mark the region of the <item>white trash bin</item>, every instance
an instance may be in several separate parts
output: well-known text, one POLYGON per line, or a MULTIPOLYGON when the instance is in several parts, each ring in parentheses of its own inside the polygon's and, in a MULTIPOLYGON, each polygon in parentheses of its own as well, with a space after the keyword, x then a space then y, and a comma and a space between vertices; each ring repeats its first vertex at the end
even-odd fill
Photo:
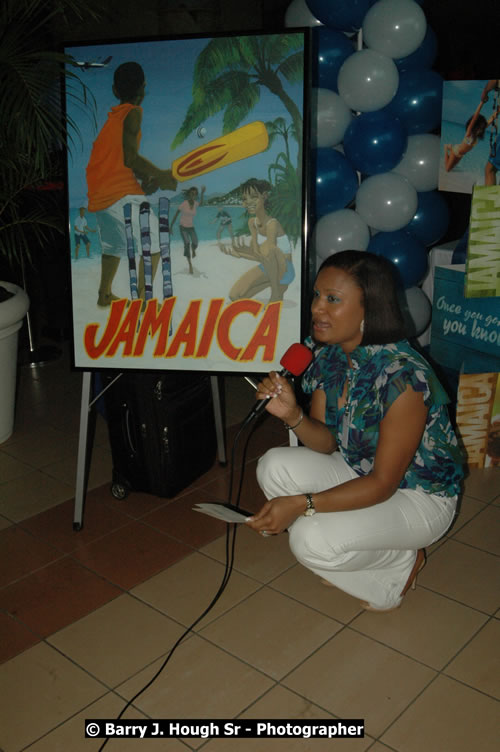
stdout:
POLYGON ((29 307, 29 298, 22 288, 14 284, 1 281, 0 286, 15 294, 14 296, 0 303, 0 443, 5 442, 12 434, 14 426, 17 363, 18 355, 18 333, 29 307))

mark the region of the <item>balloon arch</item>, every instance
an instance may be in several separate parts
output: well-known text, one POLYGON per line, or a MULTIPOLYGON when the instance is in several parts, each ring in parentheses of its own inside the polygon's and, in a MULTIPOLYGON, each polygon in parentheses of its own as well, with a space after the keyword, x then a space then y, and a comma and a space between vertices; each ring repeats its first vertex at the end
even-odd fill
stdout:
POLYGON ((432 67, 437 53, 437 41, 418 0, 292 0, 285 14, 286 27, 312 26, 313 47, 311 149, 311 179, 312 243, 318 266, 325 257, 344 249, 368 250, 387 257, 397 266, 405 291, 406 307, 413 324, 413 335, 419 335, 427 328, 431 313, 430 302, 418 286, 426 274, 428 265, 427 252, 447 232, 449 221, 448 205, 438 190, 440 137, 434 133, 440 127, 443 79, 432 67))

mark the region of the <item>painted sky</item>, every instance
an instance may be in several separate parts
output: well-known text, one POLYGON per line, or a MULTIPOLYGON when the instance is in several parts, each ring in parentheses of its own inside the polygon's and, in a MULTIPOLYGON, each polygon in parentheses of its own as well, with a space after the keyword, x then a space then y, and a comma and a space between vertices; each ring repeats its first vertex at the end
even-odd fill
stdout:
MULTIPOLYGON (((86 200, 86 186, 85 171, 93 141, 105 121, 110 108, 118 103, 112 92, 112 82, 115 69, 124 62, 134 60, 142 66, 145 72, 147 85, 143 108, 142 137, 140 153, 161 168, 168 168, 174 159, 222 135, 222 111, 203 122, 205 133, 202 138, 195 132, 173 151, 171 144, 184 118, 188 107, 192 100, 192 77, 197 56, 211 38, 198 38, 160 41, 89 45, 82 45, 66 48, 66 53, 72 55, 78 62, 102 61, 111 55, 112 59, 107 67, 90 69, 80 72, 81 80, 89 86, 97 102, 97 130, 83 108, 73 103, 68 96, 67 112, 76 122, 81 134, 81 142, 75 141, 68 161, 70 188, 70 205, 83 205, 86 200)), ((225 192, 233 189, 241 183, 242 167, 238 162, 201 177, 196 181, 197 185, 206 185, 208 195, 214 190, 225 192)), ((261 99, 257 106, 240 125, 256 120, 272 120, 283 116, 289 123, 290 117, 279 99, 261 86, 261 99)), ((246 160, 243 179, 251 176, 267 179, 268 165, 284 147, 283 139, 278 139, 269 151, 246 160)), ((282 78, 288 92, 302 110, 302 85, 289 86, 282 78)), ((182 183, 179 188, 187 188, 189 183, 182 183)))
MULTIPOLYGON (((466 122, 473 114, 480 101, 482 92, 487 80, 450 81, 444 81, 443 100, 443 119, 465 126, 466 122)), ((487 118, 491 116, 493 109, 493 91, 489 96, 489 100, 482 109, 482 113, 487 118)))

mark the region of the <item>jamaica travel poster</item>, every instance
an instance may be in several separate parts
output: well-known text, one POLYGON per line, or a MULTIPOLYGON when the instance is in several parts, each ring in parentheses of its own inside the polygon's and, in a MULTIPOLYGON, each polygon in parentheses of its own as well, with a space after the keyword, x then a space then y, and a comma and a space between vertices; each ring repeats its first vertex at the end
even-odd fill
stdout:
POLYGON ((464 373, 460 374, 456 414, 460 440, 465 451, 468 466, 478 468, 500 466, 500 373, 464 373))
POLYGON ((80 138, 74 138, 68 154, 68 195, 75 366, 88 370, 96 368, 263 372, 276 367, 287 348, 300 338, 303 253, 303 211, 304 33, 191 38, 71 46, 64 49, 74 62, 73 71, 87 88, 85 97, 66 96, 66 116, 76 124, 80 138))

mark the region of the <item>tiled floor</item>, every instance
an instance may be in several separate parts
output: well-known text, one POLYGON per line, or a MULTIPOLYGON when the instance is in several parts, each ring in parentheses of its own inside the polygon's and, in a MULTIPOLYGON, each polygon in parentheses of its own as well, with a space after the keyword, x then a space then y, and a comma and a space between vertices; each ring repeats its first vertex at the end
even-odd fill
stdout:
MULTIPOLYGON (((500 471, 475 472, 467 481, 460 515, 449 535, 430 550, 428 565, 399 611, 383 616, 362 612, 357 601, 322 584, 293 560, 285 535, 266 540, 243 528, 237 533, 233 574, 219 602, 182 642, 161 674, 125 714, 125 718, 364 718, 367 736, 357 740, 142 740, 110 740, 105 749, 129 752, 151 748, 173 752, 202 748, 204 752, 337 749, 409 752, 488 752, 498 749, 500 612, 500 471)), ((41 368, 21 370, 16 432, 0 449, 0 752, 73 752, 98 750, 103 741, 84 739, 84 718, 117 717, 129 699, 148 683, 185 630, 207 607, 224 577, 225 539, 223 524, 192 511, 193 502, 227 498, 229 469, 216 464, 209 473, 172 500, 134 493, 120 503, 109 494, 111 463, 105 423, 99 415, 83 529, 73 531, 73 502, 82 375, 70 371, 67 357, 41 368)), ((256 510, 262 500, 255 481, 255 458, 270 445, 287 441, 284 429, 267 419, 250 440, 241 506, 256 510)), ((252 390, 240 376, 226 379, 228 450, 238 424, 253 400, 252 390)))

